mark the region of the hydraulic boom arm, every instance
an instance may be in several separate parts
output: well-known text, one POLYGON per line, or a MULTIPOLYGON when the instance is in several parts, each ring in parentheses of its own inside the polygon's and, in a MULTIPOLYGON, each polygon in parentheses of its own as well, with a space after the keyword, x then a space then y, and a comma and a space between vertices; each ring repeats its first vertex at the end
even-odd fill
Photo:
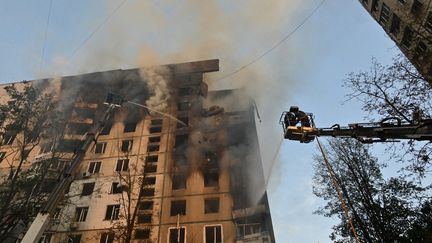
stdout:
POLYGON ((355 138, 364 143, 382 142, 386 142, 399 139, 427 140, 432 141, 432 119, 417 120, 412 123, 402 123, 400 119, 396 118, 388 118, 376 123, 360 123, 350 124, 346 127, 342 127, 337 124, 329 128, 316 128, 313 119, 313 115, 299 110, 298 107, 291 107, 289 112, 284 112, 281 116, 280 122, 284 130, 284 139, 297 140, 303 143, 307 143, 313 141, 316 136, 349 137, 355 138))

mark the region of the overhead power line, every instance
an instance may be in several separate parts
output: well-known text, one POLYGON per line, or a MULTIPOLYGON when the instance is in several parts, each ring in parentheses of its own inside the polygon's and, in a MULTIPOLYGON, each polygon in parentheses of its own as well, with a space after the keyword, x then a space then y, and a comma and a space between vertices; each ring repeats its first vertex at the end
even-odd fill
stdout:
POLYGON ((105 25, 110 19, 124 4, 127 0, 123 0, 120 4, 119 3, 108 16, 97 26, 96 27, 81 43, 72 53, 68 60, 69 61, 76 55, 83 46, 85 46, 88 41, 105 25))
POLYGON ((51 14, 52 6, 53 1, 51 0, 50 1, 48 13, 45 29, 44 36, 42 51, 41 55, 40 66, 40 71, 42 71, 42 69, 44 61, 46 46, 47 39, 47 35, 50 19, 51 14))
POLYGON ((313 10, 313 11, 302 20, 298 26, 297 26, 269 49, 264 52, 260 55, 253 59, 251 61, 235 70, 227 74, 216 80, 217 81, 219 81, 227 78, 231 76, 236 74, 249 66, 255 63, 271 52, 278 47, 287 40, 298 30, 317 12, 324 3, 327 0, 322 0, 313 10))

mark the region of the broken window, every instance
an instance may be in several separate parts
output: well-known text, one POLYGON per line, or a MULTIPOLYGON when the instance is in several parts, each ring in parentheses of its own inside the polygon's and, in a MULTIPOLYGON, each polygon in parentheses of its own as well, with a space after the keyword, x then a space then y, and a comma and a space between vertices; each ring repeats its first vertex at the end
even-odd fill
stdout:
POLYGON ((2 162, 6 154, 6 152, 0 152, 0 162, 2 162))
POLYGON ((135 132, 137 123, 135 122, 126 122, 128 123, 124 123, 124 133, 131 132, 135 132))
POLYGON ((186 200, 173 200, 175 201, 171 201, 171 206, 170 215, 173 216, 182 215, 186 215, 186 200))
POLYGON ((12 145, 14 141, 16 136, 15 135, 11 135, 5 134, 4 133, 1 145, 12 145))
POLYGON ((76 208, 75 217, 75 221, 78 222, 84 222, 86 219, 88 211, 89 208, 87 207, 78 207, 76 208))
POLYGON ((139 203, 139 209, 142 210, 149 210, 153 209, 153 201, 142 201, 140 202, 139 203))
POLYGON ((191 87, 186 87, 182 88, 179 88, 178 91, 178 96, 182 97, 187 96, 189 96, 193 94, 194 89, 191 87))
POLYGON ((100 154, 105 153, 106 148, 107 144, 106 142, 101 142, 103 143, 96 143, 95 148, 95 150, 94 150, 96 154, 100 154))
POLYGON ((143 180, 143 184, 144 186, 148 186, 155 185, 156 179, 156 177, 145 177, 143 180))
POLYGON ((118 160, 116 165, 116 169, 115 171, 119 172, 123 171, 127 171, 128 169, 129 159, 122 159, 118 160))
POLYGON ((85 196, 90 195, 93 193, 95 185, 95 182, 91 182, 93 183, 85 183, 84 182, 82 191, 81 196, 85 196))
POLYGON ((378 10, 379 0, 372 0, 372 6, 371 10, 374 12, 376 12, 378 10))
POLYGON ((145 161, 148 162, 157 162, 158 160, 158 155, 150 155, 152 156, 147 156, 145 161))
POLYGON ((179 102, 178 105, 178 110, 181 111, 185 111, 189 109, 190 105, 191 104, 187 101, 181 101, 183 102, 179 102))
POLYGON ((401 43, 404 48, 409 49, 411 47, 414 34, 414 32, 407 26, 405 28, 401 43))
POLYGON ((88 172, 91 174, 99 173, 101 165, 101 161, 98 161, 94 162, 90 162, 89 165, 88 172))
POLYGON ((153 137, 149 137, 149 143, 159 143, 161 139, 161 137, 159 136, 155 136, 153 137))
POLYGON ((135 232, 135 239, 149 239, 150 237, 150 229, 136 229, 135 232))
POLYGON ((163 121, 162 119, 154 119, 152 120, 151 121, 151 125, 154 125, 152 126, 157 125, 162 125, 163 121))
POLYGON ((71 235, 68 235, 68 238, 67 243, 80 243, 81 241, 82 235, 80 234, 75 234, 71 235))
POLYGON ((157 172, 157 165, 155 164, 148 164, 147 166, 146 164, 144 171, 147 173, 153 173, 157 172))
POLYGON ((122 193, 122 187, 119 182, 112 182, 111 193, 111 194, 115 194, 122 193))
POLYGON ((218 187, 219 183, 219 175, 217 171, 210 171, 212 172, 206 171, 208 172, 204 172, 203 177, 204 175, 204 186, 207 187, 218 187))
POLYGON ((423 7, 423 4, 419 1, 421 0, 414 0, 414 1, 411 8, 411 13, 412 13, 417 16, 418 16, 418 15, 423 7))
POLYGON ((384 2, 382 5, 380 17, 379 21, 381 24, 385 26, 389 20, 390 16, 390 9, 384 2))
POLYGON ((187 178, 185 174, 181 173, 175 173, 172 178, 172 190, 184 189, 186 188, 186 184, 187 178))
POLYGON ((137 222, 141 224, 144 223, 151 223, 152 219, 152 214, 138 214, 138 218, 137 222))
POLYGON ((148 145, 147 148, 147 152, 158 152, 160 148, 160 146, 158 145, 148 145))
POLYGON ((114 233, 104 232, 106 233, 102 233, 101 236, 100 243, 113 243, 114 241, 115 234, 114 233))
POLYGON ((105 124, 102 131, 101 131, 100 135, 107 135, 109 134, 113 124, 111 123, 107 123, 109 124, 105 124))
POLYGON ((153 197, 155 194, 155 190, 154 188, 150 188, 144 187, 146 188, 142 188, 141 191, 141 196, 144 197, 153 197))
POLYGON ((133 144, 133 140, 123 140, 122 143, 121 147, 121 151, 125 153, 128 152, 130 152, 132 149, 133 144))
POLYGON ((120 205, 108 205, 107 208, 105 218, 105 220, 118 220, 119 218, 120 205))
POLYGON ((216 225, 212 226, 205 226, 205 243, 222 243, 222 226, 220 225, 216 225))
POLYGON ((401 20, 396 14, 393 14, 392 23, 391 22, 390 32, 394 34, 395 35, 399 34, 400 30, 401 20))
POLYGON ((219 211, 219 198, 209 198, 204 200, 204 208, 205 214, 214 213, 218 213, 219 211))
POLYGON ((162 127, 160 126, 156 126, 158 127, 150 127, 149 131, 151 134, 156 133, 160 133, 162 131, 162 127))
POLYGON ((180 227, 178 228, 169 228, 169 243, 185 243, 185 231, 186 231, 185 227, 180 227))
POLYGON ((187 117, 178 117, 177 126, 177 128, 184 128, 189 126, 189 118, 187 117), (180 121, 182 122, 178 122, 180 121))

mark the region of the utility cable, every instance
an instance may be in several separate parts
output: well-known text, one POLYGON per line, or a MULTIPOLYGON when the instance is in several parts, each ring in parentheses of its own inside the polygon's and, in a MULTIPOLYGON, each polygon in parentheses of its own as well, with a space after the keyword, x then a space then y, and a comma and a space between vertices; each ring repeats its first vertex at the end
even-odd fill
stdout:
POLYGON ((227 78, 231 76, 236 74, 249 66, 255 63, 271 52, 278 47, 287 40, 298 30, 317 12, 324 3, 327 0, 322 0, 313 10, 313 11, 302 20, 298 26, 297 26, 269 49, 246 64, 235 70, 225 75, 215 81, 219 81, 227 78))
POLYGON ((85 46, 88 41, 107 23, 110 19, 124 4, 127 0, 123 0, 120 4, 116 6, 110 14, 92 31, 88 37, 84 39, 81 43, 72 53, 68 60, 69 61, 74 57, 83 46, 85 46))
POLYGON ((51 15, 52 5, 53 1, 51 0, 50 1, 48 13, 45 29, 44 36, 42 51, 40 63, 40 71, 42 71, 42 69, 44 61, 46 46, 47 39, 47 35, 50 19, 51 15))
POLYGON ((323 157, 324 163, 327 169, 327 171, 331 179, 331 181, 334 187, 337 192, 339 200, 343 209, 344 213, 347 218, 352 232, 355 239, 357 243, 361 243, 358 237, 357 232, 352 221, 351 217, 350 217, 348 209, 346 205, 339 185, 336 180, 336 177, 332 168, 328 160, 323 148, 320 143, 318 137, 316 137, 317 143, 321 152, 323 157))

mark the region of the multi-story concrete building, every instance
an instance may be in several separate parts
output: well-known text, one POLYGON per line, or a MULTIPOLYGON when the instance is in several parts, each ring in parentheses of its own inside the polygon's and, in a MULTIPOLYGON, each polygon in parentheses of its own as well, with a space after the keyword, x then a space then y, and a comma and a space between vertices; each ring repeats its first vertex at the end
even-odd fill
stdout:
MULTIPOLYGON (((197 62, 177 64, 141 69, 117 70, 64 77, 60 79, 40 81, 47 83, 44 87, 55 87, 55 103, 67 117, 64 136, 59 139, 44 137, 30 154, 24 170, 39 167, 47 160, 56 157, 56 164, 49 166, 57 172, 68 166, 68 162, 84 134, 90 130, 106 109, 103 104, 107 93, 113 92, 132 102, 124 102, 105 126, 99 137, 87 152, 74 176, 74 180, 52 219, 50 227, 44 234, 42 242, 126 242, 129 238, 133 242, 201 242, 205 243, 238 242, 275 242, 267 198, 254 120, 254 108, 251 101, 238 90, 209 91, 203 77, 205 73, 219 70, 218 59, 197 62)), ((13 168, 13 147, 16 142, 12 142, 0 147, 6 158, 10 158, 8 163, 0 163, 0 173, 8 174, 13 168)), ((56 181, 53 177, 48 185, 55 185, 56 181)), ((49 187, 44 192, 50 193, 49 187)))
POLYGON ((359 0, 365 8, 378 23, 382 26, 385 31, 422 75, 432 84, 432 9, 431 0, 359 0))

